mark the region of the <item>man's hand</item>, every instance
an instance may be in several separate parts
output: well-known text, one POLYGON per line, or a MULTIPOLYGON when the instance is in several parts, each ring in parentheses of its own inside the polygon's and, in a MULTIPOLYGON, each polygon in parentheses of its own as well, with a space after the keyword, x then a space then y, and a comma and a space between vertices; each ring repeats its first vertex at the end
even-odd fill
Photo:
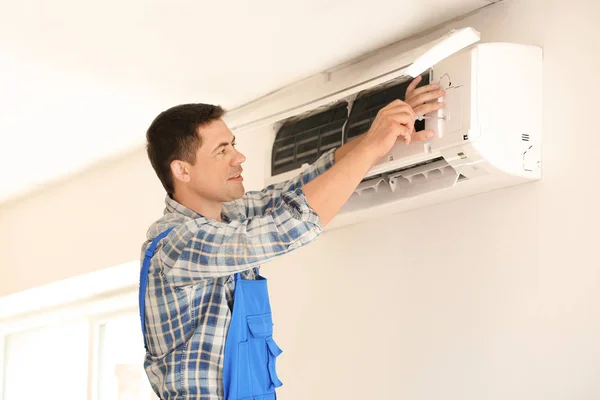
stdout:
MULTIPOLYGON (((426 115, 426 114, 443 108, 445 104, 437 101, 440 98, 445 94, 445 91, 439 89, 439 85, 436 83, 416 88, 423 78, 419 75, 411 82, 406 91, 405 98, 405 102, 411 106, 417 115, 426 115)), ((424 140, 419 136, 422 136, 421 132, 425 132, 425 135, 428 135, 430 131, 422 131, 417 133, 412 132, 413 136, 417 136, 416 140, 424 140)))
MULTIPOLYGON (((411 133, 414 131, 414 124, 416 116, 414 111, 410 105, 400 100, 396 100, 381 109, 380 109, 371 126, 360 143, 360 146, 370 152, 378 159, 388 153, 395 144, 397 140, 402 139, 407 144, 411 143, 412 137, 411 133)), ((425 132, 424 136, 432 135, 434 134, 425 132)))

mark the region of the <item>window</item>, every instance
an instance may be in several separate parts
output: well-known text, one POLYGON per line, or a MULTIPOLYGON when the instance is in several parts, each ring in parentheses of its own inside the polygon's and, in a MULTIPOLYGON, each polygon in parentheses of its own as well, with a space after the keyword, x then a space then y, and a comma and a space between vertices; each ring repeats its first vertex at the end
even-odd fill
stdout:
POLYGON ((99 341, 97 363, 98 361, 97 394, 97 400, 144 400, 157 399, 152 390, 143 367, 144 350, 139 318, 137 314, 110 318, 99 326, 98 337, 99 341))
POLYGON ((33 400, 42 399, 87 400, 156 400, 143 367, 145 351, 141 331, 137 305, 137 290, 139 275, 138 261, 0 298, 0 400, 33 400))
POLYGON ((89 332, 89 324, 84 319, 60 324, 55 324, 6 335, 5 343, 3 400, 22 400, 50 398, 58 398, 66 400, 78 400, 85 399, 87 395, 88 348, 89 332))

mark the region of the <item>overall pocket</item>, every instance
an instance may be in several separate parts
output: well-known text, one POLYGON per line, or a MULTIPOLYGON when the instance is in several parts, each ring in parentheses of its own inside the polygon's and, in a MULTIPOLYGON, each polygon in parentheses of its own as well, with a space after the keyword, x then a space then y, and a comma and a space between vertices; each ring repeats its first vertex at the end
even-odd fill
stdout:
POLYGON ((250 368, 254 379, 253 385, 261 388, 261 393, 252 393, 257 396, 272 390, 283 385, 279 379, 276 372, 276 359, 282 352, 273 339, 273 325, 271 312, 266 314, 247 316, 248 329, 250 333, 248 337, 248 342, 253 344, 249 347, 251 362, 250 368), (254 385, 255 381, 257 385, 254 385))

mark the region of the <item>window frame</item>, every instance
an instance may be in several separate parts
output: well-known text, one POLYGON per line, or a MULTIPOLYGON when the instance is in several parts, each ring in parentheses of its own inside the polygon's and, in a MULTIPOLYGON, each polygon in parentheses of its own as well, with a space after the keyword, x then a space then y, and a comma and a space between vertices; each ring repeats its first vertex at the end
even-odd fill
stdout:
POLYGON ((69 321, 86 320, 88 325, 88 364, 86 400, 98 400, 100 326, 114 318, 126 316, 134 316, 139 319, 139 311, 138 298, 140 261, 133 261, 121 265, 101 270, 8 295, 0 298, 0 400, 5 400, 6 345, 8 336, 16 333, 69 321), (44 300, 44 307, 39 306, 40 300, 44 300))

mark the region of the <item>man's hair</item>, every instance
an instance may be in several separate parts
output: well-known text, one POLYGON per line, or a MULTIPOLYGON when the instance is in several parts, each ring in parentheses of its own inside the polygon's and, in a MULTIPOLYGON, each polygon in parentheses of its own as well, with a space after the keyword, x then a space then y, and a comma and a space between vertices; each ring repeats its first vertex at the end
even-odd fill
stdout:
POLYGON ((146 148, 150 162, 167 193, 172 197, 174 193, 174 182, 170 167, 171 161, 180 160, 195 164, 197 150, 202 144, 198 128, 222 117, 225 111, 219 106, 199 103, 197 104, 184 104, 173 107, 159 114, 154 120, 148 129, 146 135, 146 148))

